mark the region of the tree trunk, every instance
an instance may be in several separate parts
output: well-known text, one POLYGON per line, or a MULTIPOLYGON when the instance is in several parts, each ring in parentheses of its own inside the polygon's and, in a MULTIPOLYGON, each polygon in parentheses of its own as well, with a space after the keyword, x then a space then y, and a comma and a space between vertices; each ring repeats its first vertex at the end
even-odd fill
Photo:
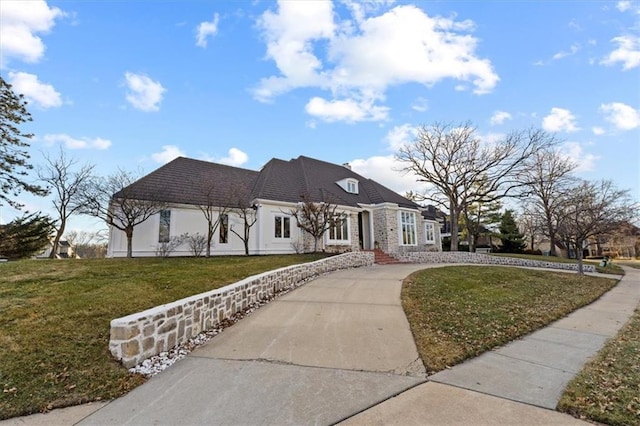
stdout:
POLYGON ((451 244, 450 251, 458 251, 458 212, 450 201, 450 216, 451 238, 451 244))
POLYGON ((127 243, 127 258, 132 258, 132 243, 133 231, 133 227, 127 227, 126 231, 127 243))
POLYGON ((58 250, 59 242, 65 230, 66 225, 66 221, 63 217, 63 219, 61 219, 61 223, 53 242, 52 245, 51 253, 49 254, 49 258, 51 259, 55 259, 58 250))
POLYGON ((213 231, 209 222, 209 227, 207 237, 206 258, 210 257, 211 253, 211 244, 213 237, 213 231))
POLYGON ((531 238, 531 251, 535 250, 534 249, 534 239, 535 237, 532 233, 531 238))
POLYGON ((583 262, 583 258, 582 241, 577 240, 575 248, 577 261, 578 263, 578 274, 580 275, 584 275, 583 262))

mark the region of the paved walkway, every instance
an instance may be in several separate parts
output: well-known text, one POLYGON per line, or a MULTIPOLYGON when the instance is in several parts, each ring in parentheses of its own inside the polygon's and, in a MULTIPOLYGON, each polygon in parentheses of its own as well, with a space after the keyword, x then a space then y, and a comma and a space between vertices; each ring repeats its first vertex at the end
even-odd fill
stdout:
POLYGON ((627 269, 627 275, 617 287, 595 303, 521 340, 430 377, 428 383, 400 303, 401 282, 406 275, 430 265, 387 265, 336 272, 318 279, 276 300, 222 333, 175 365, 123 397, 109 403, 72 407, 47 414, 11 419, 0 425, 72 424, 91 425, 116 424, 332 424, 346 419, 345 424, 566 424, 582 422, 552 410, 564 386, 587 359, 598 351, 608 336, 615 334, 640 302, 640 271, 627 269))

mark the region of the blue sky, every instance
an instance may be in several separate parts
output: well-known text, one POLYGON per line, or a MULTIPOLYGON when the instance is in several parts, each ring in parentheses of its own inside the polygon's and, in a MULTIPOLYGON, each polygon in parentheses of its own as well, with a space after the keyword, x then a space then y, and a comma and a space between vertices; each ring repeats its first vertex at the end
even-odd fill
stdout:
MULTIPOLYGON (((577 175, 586 179, 611 179, 640 201, 640 1, 498 1, 494 2, 312 1, 49 1, 1 0, 0 73, 27 97, 34 122, 23 130, 35 133, 30 149, 33 164, 42 164, 44 154, 55 155, 60 146, 77 161, 94 163, 99 174, 108 174, 117 168, 148 173, 179 154, 257 170, 271 158, 289 159, 304 155, 335 163, 350 163, 355 170, 400 192, 419 189, 414 178, 395 171, 394 152, 400 144, 411 140, 415 126, 437 122, 472 122, 487 141, 529 127, 546 129, 564 141, 563 151, 580 164, 577 175)), ((49 211, 50 200, 23 195, 20 199, 32 210, 49 211)), ((0 214, 5 223, 17 214, 5 205, 0 214)), ((91 226, 86 220, 74 219, 75 228, 91 226)))

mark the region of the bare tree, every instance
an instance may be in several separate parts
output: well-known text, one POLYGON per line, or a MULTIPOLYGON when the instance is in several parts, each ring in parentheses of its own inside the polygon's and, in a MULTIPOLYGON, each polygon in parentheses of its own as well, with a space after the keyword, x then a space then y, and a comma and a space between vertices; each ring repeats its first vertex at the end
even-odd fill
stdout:
POLYGON ((531 251, 535 250, 536 241, 540 242, 539 237, 545 234, 545 224, 543 223, 542 216, 535 212, 531 212, 525 209, 519 216, 518 223, 524 234, 529 241, 531 251))
POLYGON ((451 227, 451 250, 458 250, 458 222, 461 214, 468 205, 479 202, 488 203, 511 195, 522 183, 516 179, 530 157, 540 150, 556 142, 541 130, 532 130, 511 133, 501 140, 493 142, 483 141, 476 135, 476 129, 469 122, 458 125, 436 123, 430 127, 422 126, 413 142, 400 148, 395 158, 404 165, 402 170, 416 174, 419 182, 431 183, 434 191, 428 195, 423 193, 424 198, 448 209, 451 227))
POLYGON ((628 190, 618 190, 611 181, 604 180, 597 182, 581 181, 573 186, 565 195, 560 206, 556 211, 556 218, 558 225, 558 233, 563 239, 574 247, 578 263, 578 273, 583 275, 583 251, 590 238, 610 232, 622 222, 633 222, 637 215, 639 206, 632 202, 628 190))
POLYGON ((76 257, 83 258, 103 258, 106 254, 108 235, 108 229, 101 229, 93 232, 83 231, 79 231, 73 230, 65 234, 65 238, 72 246, 76 257))
POLYGON ((519 178, 523 185, 523 204, 529 215, 538 214, 544 222, 544 231, 550 242, 550 256, 556 256, 556 238, 557 230, 556 213, 562 203, 563 197, 571 186, 575 184, 575 179, 571 174, 578 165, 564 156, 558 151, 554 149, 545 149, 534 153, 527 162, 527 166, 522 171, 519 178))
POLYGON ((242 222, 242 235, 231 225, 228 229, 239 238, 240 238, 244 245, 245 255, 249 255, 250 228, 257 222, 257 213, 258 205, 250 205, 246 200, 237 200, 231 211, 238 215, 242 222))
POLYGON ((107 224, 125 232, 127 240, 127 257, 132 258, 132 241, 134 228, 162 210, 166 208, 166 203, 157 199, 159 194, 144 194, 144 199, 136 193, 134 183, 137 178, 131 173, 119 170, 113 174, 106 177, 93 177, 83 191, 81 198, 82 207, 80 212, 104 220, 107 224))
POLYGON ((58 251, 59 242, 64 233, 69 217, 79 211, 82 207, 80 201, 80 197, 83 191, 83 186, 86 185, 92 174, 94 165, 85 164, 76 170, 75 168, 77 161, 66 157, 65 153, 61 149, 57 158, 52 158, 48 155, 44 155, 46 162, 45 167, 38 168, 38 174, 39 180, 45 184, 53 196, 53 204, 57 214, 57 222, 55 228, 55 234, 53 242, 52 250, 49 257, 53 259, 58 251))
POLYGON ((209 179, 205 179, 200 185, 201 191, 204 198, 204 204, 198 206, 207 221, 206 246, 205 256, 210 258, 211 252, 211 246, 214 234, 220 224, 220 218, 227 214, 230 209, 229 205, 231 202, 231 192, 221 200, 218 198, 216 191, 217 187, 215 182, 209 179))
POLYGON ((293 217, 298 227, 311 235, 314 239, 314 252, 318 252, 318 242, 324 234, 335 222, 337 205, 325 202, 313 202, 309 195, 303 195, 303 201, 298 204, 297 208, 289 210, 287 213, 293 217))

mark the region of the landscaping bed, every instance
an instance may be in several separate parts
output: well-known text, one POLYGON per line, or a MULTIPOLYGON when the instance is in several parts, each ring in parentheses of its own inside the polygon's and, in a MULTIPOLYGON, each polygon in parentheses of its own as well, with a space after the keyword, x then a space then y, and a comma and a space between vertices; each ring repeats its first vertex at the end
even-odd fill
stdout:
POLYGON ((144 382, 144 377, 129 372, 114 360, 108 350, 110 323, 112 319, 227 285, 252 275, 285 266, 317 260, 325 255, 284 255, 272 256, 193 258, 168 258, 73 260, 31 260, 3 263, 0 268, 0 384, 3 390, 0 394, 0 419, 50 410, 54 408, 117 397, 144 382))
POLYGON ((595 300, 615 285, 617 280, 575 274, 493 266, 452 266, 425 270, 414 273, 405 280, 402 291, 402 303, 413 333, 418 351, 429 374, 436 372, 516 339, 546 325, 595 300))

